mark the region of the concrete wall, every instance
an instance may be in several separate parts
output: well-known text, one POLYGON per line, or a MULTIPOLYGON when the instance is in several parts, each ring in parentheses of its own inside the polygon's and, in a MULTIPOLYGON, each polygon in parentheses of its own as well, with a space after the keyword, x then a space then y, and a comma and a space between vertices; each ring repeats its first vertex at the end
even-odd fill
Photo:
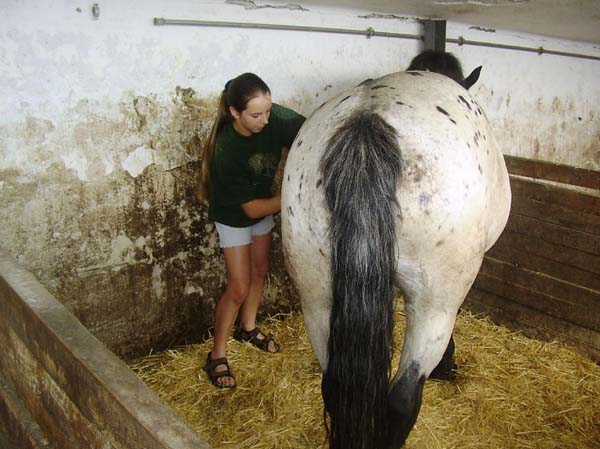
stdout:
MULTIPOLYGON (((415 40, 298 32, 152 25, 154 17, 307 25, 422 34, 422 27, 415 17, 377 15, 370 11, 304 7, 278 2, 172 0, 102 1, 97 19, 91 13, 92 2, 76 0, 4 0, 0 5, 0 14, 4 19, 0 40, 0 246, 21 262, 100 339, 121 356, 130 356, 198 337, 211 323, 214 306, 226 277, 213 226, 207 219, 205 207, 194 200, 194 187, 200 149, 213 119, 216 97, 227 79, 245 71, 255 71, 271 86, 275 101, 307 114, 332 95, 363 80, 404 69, 422 46, 415 40)), ((481 80, 471 91, 492 120, 505 153, 560 162, 593 169, 600 169, 600 62, 451 44, 447 48, 461 59, 466 72, 483 64, 481 80)), ((600 55, 598 46, 479 28, 474 25, 448 23, 448 36, 600 55)), ((272 270, 266 292, 267 310, 284 310, 297 306, 284 269, 276 235, 272 270)))

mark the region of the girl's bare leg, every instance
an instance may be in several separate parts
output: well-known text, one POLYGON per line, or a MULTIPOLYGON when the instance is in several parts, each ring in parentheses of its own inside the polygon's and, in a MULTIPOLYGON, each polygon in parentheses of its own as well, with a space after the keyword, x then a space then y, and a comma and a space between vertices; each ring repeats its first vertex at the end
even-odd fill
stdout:
MULTIPOLYGON (((264 235, 253 236, 251 248, 251 261, 250 284, 248 296, 246 300, 241 307, 240 314, 240 325, 245 331, 253 330, 256 326, 256 318, 259 307, 262 301, 262 296, 265 279, 269 268, 269 255, 272 236, 271 232, 264 235)), ((269 347, 269 352, 276 352, 277 349, 274 342, 270 342, 269 347)), ((265 335, 259 334, 257 338, 262 339, 265 335)))
MULTIPOLYGON (((223 248, 223 252, 226 264, 228 277, 228 282, 225 290, 217 305, 215 315, 214 340, 211 355, 212 360, 219 358, 225 357, 227 344, 232 328, 240 308, 249 295, 250 288, 251 260, 251 244, 237 247, 223 248)), ((231 377, 225 376, 218 379, 218 384, 226 386, 231 386, 235 385, 235 380, 231 377)), ((226 370, 226 365, 218 365, 215 369, 216 373, 226 370)))

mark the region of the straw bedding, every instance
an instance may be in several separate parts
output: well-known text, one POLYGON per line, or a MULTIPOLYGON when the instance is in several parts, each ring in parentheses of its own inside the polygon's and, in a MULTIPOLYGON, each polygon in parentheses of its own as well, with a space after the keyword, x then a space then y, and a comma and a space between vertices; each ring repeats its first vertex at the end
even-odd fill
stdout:
MULTIPOLYGON (((426 382, 420 415, 406 445, 407 449, 533 448, 600 449, 600 367, 571 349, 560 344, 536 341, 463 311, 458 317, 455 330, 456 358, 460 370, 454 383, 426 382)), ((325 448, 325 439, 320 388, 320 370, 304 329, 301 313, 268 318, 261 326, 264 331, 272 332, 284 349, 277 355, 263 353, 251 346, 231 340, 227 356, 239 386, 234 390, 220 390, 212 387, 202 369, 211 342, 171 350, 134 361, 131 366, 138 376, 194 430, 205 437, 214 449, 242 449, 325 448)), ((398 312, 394 366, 397 367, 405 318, 398 312)))

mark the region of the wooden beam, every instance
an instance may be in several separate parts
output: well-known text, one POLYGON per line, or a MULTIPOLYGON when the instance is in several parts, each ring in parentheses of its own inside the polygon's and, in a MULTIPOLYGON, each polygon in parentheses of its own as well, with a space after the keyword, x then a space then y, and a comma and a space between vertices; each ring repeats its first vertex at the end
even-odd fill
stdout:
POLYGON ((424 32, 424 50, 430 50, 442 52, 445 52, 446 34, 446 20, 423 20, 424 32))
MULTIPOLYGON (((566 227, 514 212, 510 216, 504 232, 511 231, 530 237, 533 240, 538 240, 544 244, 553 244, 594 255, 600 255, 600 236, 596 236, 566 227)), ((495 245, 501 245, 500 241, 505 238, 503 234, 495 245)))
POLYGON ((128 367, 85 329, 81 323, 25 270, 6 254, 0 251, 0 337, 5 345, 3 349, 5 356, 0 357, 0 370, 12 381, 32 416, 53 445, 66 449, 77 448, 104 449, 108 447, 117 449, 134 448, 159 449, 210 449, 208 443, 195 433, 168 408, 128 367))
POLYGON ((494 322, 522 332, 527 336, 544 340, 557 340, 575 347, 582 353, 599 363, 600 363, 600 332, 595 331, 574 325, 561 319, 555 318, 547 314, 475 288, 473 288, 469 293, 465 302, 465 308, 475 313, 488 315, 494 322))
POLYGON ((578 168, 566 165, 537 160, 534 160, 520 157, 505 155, 505 161, 510 174, 548 180, 583 187, 600 190, 600 172, 586 169, 578 168))
POLYGON ((592 254, 584 250, 573 249, 561 244, 549 243, 540 238, 506 229, 498 241, 488 252, 488 256, 510 262, 540 272, 556 276, 568 280, 573 283, 579 283, 564 273, 579 271, 578 276, 582 278, 593 276, 600 280, 600 254, 592 254), (565 271, 562 273, 558 272, 564 267, 565 271))

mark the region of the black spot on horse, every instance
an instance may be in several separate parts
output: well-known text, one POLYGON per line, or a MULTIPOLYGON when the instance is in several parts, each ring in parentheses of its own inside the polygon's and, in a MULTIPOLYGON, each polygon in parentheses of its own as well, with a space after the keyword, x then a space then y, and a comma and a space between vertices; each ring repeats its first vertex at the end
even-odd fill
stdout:
POLYGON ((316 185, 317 188, 321 186, 320 185, 322 184, 322 179, 318 179, 316 185))
POLYGON ((472 110, 470 103, 461 95, 459 95, 458 100, 464 104, 471 112, 472 110))
POLYGON ((447 116, 449 116, 449 113, 445 110, 439 106, 436 106, 436 109, 440 112, 447 116))
POLYGON ((347 96, 340 101, 336 106, 336 107, 340 105, 342 103, 350 98, 351 98, 350 94, 349 96, 347 96))
MULTIPOLYGON (((426 193, 421 193, 419 196, 419 204, 421 208, 425 208, 430 205, 431 201, 431 195, 426 193)), ((428 211, 426 211, 427 214, 431 213, 428 211)))
POLYGON ((300 139, 297 144, 297 147, 300 147, 302 145, 303 141, 304 140, 300 139))
POLYGON ((287 181, 289 182, 290 180, 290 176, 288 173, 287 181))
POLYGON ((449 120, 454 124, 456 124, 456 122, 455 120, 451 118, 450 114, 445 110, 439 106, 436 106, 436 109, 441 113, 447 116, 448 116, 449 120))
POLYGON ((293 218, 294 214, 291 206, 288 206, 288 211, 289 213, 293 218))
POLYGON ((325 255, 321 248, 319 248, 319 252, 324 258, 325 256, 325 255))
POLYGON ((388 87, 390 86, 382 85, 379 85, 372 87, 371 90, 375 90, 387 87, 388 87))
POLYGON ((404 105, 406 104, 400 101, 396 101, 396 104, 400 105, 404 105))
POLYGON ((436 242, 436 247, 439 247, 443 245, 444 244, 444 240, 440 240, 436 242))
POLYGON ((481 165, 482 164, 478 164, 478 169, 481 175, 482 173, 483 175, 483 171, 481 165))

